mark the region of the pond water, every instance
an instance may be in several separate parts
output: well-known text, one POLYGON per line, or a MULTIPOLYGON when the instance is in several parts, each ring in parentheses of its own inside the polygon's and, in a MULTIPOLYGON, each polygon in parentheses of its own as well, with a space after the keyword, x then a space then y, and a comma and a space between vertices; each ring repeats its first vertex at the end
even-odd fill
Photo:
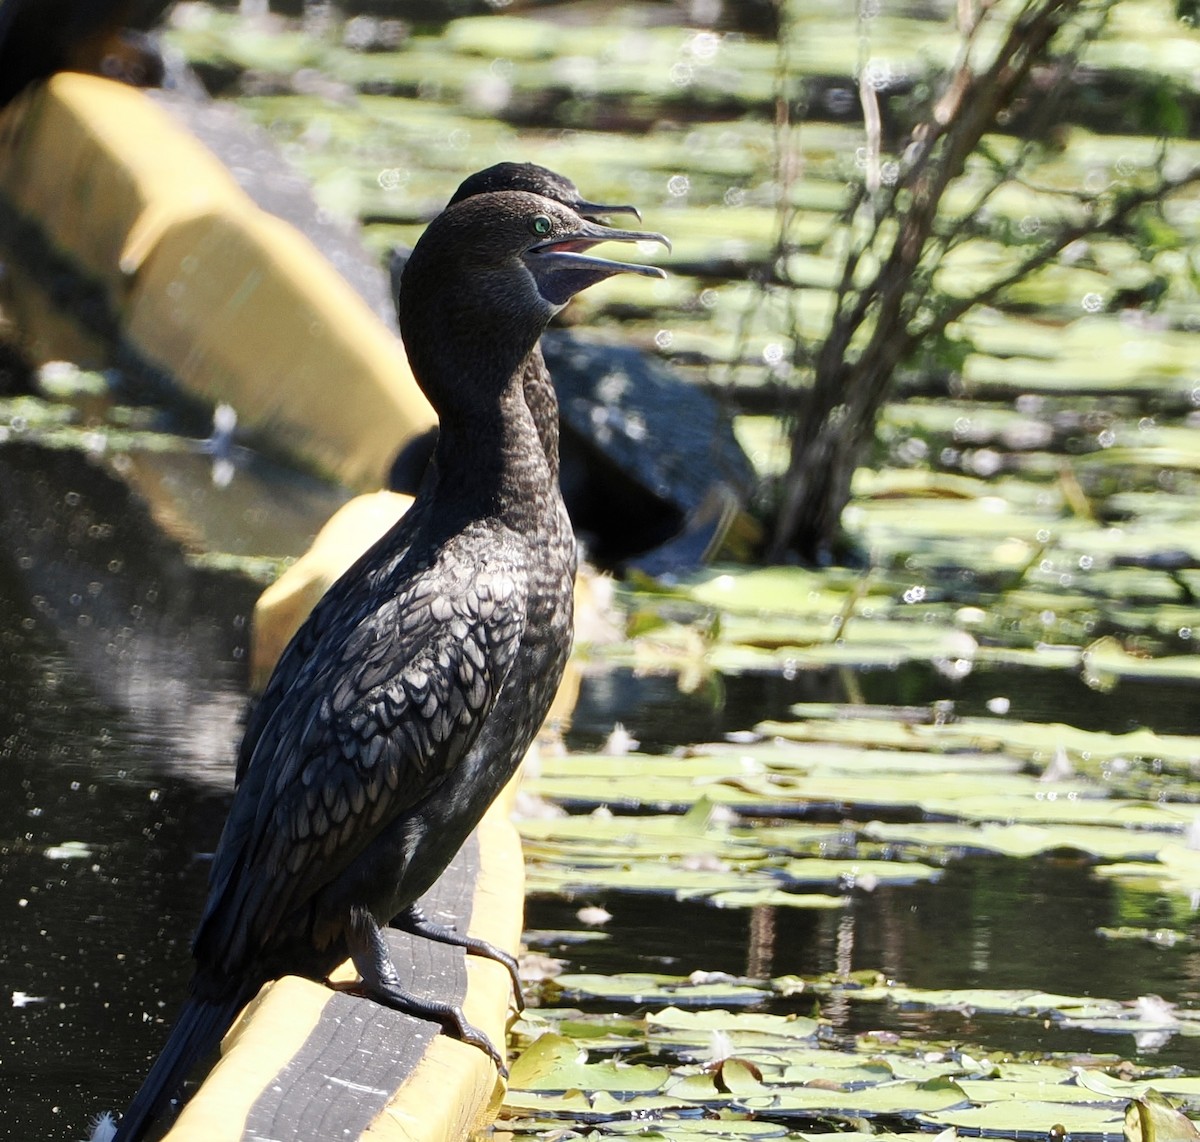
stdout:
MULTIPOLYGON (((45 510, 40 522, 25 515, 26 538, 8 535, 0 558, 0 744, 0 975, 9 1009, 0 1038, 8 1138, 80 1138, 90 1112, 122 1105, 158 1048, 189 973, 187 943, 204 895, 207 861, 227 808, 232 756, 242 707, 246 621, 258 588, 245 578, 190 569, 177 553, 114 543, 108 532, 127 516, 107 517, 103 479, 81 485, 79 468, 43 459, 41 495, 23 506, 45 510), (33 535, 44 542, 37 561, 27 559, 33 535)), ((614 893, 599 900, 614 914, 604 941, 536 943, 579 971, 720 971, 758 976, 877 969, 917 987, 1024 987, 1112 996, 1151 992, 1182 1002, 1196 1001, 1200 963, 1188 946, 1110 945, 1096 931, 1118 922, 1113 890, 1080 862, 974 859, 952 863, 936 883, 858 893, 846 911, 726 910, 614 893), (685 933, 705 932, 700 949, 685 933)), ((643 748, 665 751, 783 716, 794 701, 843 700, 845 677, 837 672, 729 676, 703 697, 681 695, 673 680, 613 670, 585 678, 570 745, 593 749, 619 720, 643 739, 643 748)), ((1058 688, 1028 684, 1018 670, 952 683, 924 669, 858 672, 857 683, 876 702, 918 703, 953 697, 969 710, 1000 689, 1025 706, 1023 717, 1051 716, 1081 696, 1067 677, 1058 688)), ((879 1027, 1020 1049, 1096 1050, 1096 1038, 993 1017, 849 1007, 835 1027, 841 1035, 879 1027)), ((1107 697, 1095 720, 1119 729, 1137 723, 1195 732, 1196 711, 1181 702, 1152 702, 1142 686, 1130 685, 1107 697)), ((534 898, 526 915, 530 931, 578 929, 577 902, 534 898)), ((1146 1055, 1161 1063, 1196 1064, 1192 1040, 1178 1039, 1146 1055)), ((1127 1037, 1112 1050, 1130 1054, 1127 1037)))
MULTIPOLYGON (((873 969, 914 987, 934 989, 1039 987, 1054 993, 1125 997, 1133 980, 1138 991, 1193 1004, 1200 994, 1200 972, 1194 952, 1182 945, 1170 950, 1142 944, 1116 950, 1096 930, 1113 924, 1118 909, 1111 888, 1093 878, 1082 863, 1039 864, 1002 858, 966 860, 950 866, 936 885, 878 889, 858 896, 846 912, 779 909, 769 916, 771 939, 765 948, 754 939, 762 918, 743 912, 629 896, 608 896, 603 903, 613 915, 607 941, 559 945, 552 954, 567 961, 567 970, 611 974, 642 970, 687 975, 694 971, 722 971, 737 976, 812 975, 873 969), (705 933, 699 951, 693 934, 705 933)), ((1194 1068, 1199 1060, 1194 1042, 1177 1038, 1137 1051, 1127 1036, 1098 1041, 1096 1034, 989 1014, 893 1010, 853 1005, 832 1011, 834 1038, 848 1042, 858 1033, 884 1029, 937 1042, 964 1042, 998 1052, 1105 1052, 1158 1065, 1194 1068)), ((527 925, 548 930, 577 927, 577 905, 534 899, 527 908, 527 925)), ((767 1011, 810 1013, 812 997, 767 1003, 767 1011)))
MULTIPOLYGON (((800 703, 923 706, 948 700, 962 717, 985 717, 999 698, 1012 722, 1200 735, 1196 662, 1147 676, 1149 659, 1185 655, 1200 617, 1195 497, 1200 488, 1194 266, 1183 265, 1200 206, 1174 201, 1153 221, 1166 232, 1139 258, 1107 238, 1056 263, 1010 305, 967 316, 882 417, 879 473, 856 499, 857 538, 888 581, 863 588, 875 609, 903 619, 904 574, 931 593, 968 568, 971 584, 947 592, 925 615, 973 669, 947 669, 944 646, 900 655, 892 667, 844 666, 810 620, 842 614, 843 601, 799 606, 799 647, 828 653, 797 668, 709 671, 685 693, 677 673, 593 663, 585 675, 567 746, 597 751, 620 721, 652 756, 743 733, 800 703), (1045 641, 1078 651, 1109 631, 1125 641, 1112 678, 1035 661, 1045 641), (964 603, 989 611, 973 651, 946 615, 964 603), (1127 560, 1184 547, 1184 560, 1170 575, 1127 560), (1164 302, 1143 320, 1135 306, 1161 288, 1164 302)), ((261 36, 196 4, 182 9, 171 39, 216 90, 233 96, 315 186, 323 217, 360 218, 377 253, 413 237, 464 172, 517 156, 567 170, 595 200, 634 201, 676 242, 677 273, 663 287, 613 283, 581 304, 582 321, 624 319, 617 337, 659 350, 743 409, 770 410, 804 358, 791 341, 823 335, 847 183, 863 141, 853 76, 872 49, 895 82, 879 90, 900 103, 956 42, 935 4, 864 5, 857 20, 834 4, 792 5, 795 111, 804 113, 786 254, 801 255, 790 290, 760 289, 781 254, 776 115, 781 55, 769 35, 777 4, 726 5, 743 27, 683 28, 672 5, 631 3, 586 38, 573 33, 582 5, 530 6, 550 23, 471 20, 420 29, 403 51, 360 51, 296 28, 261 36)), ((18 443, 13 415, 0 452, 0 951, 2 1138, 81 1138, 90 1113, 123 1106, 160 1046, 189 974, 188 944, 226 807, 245 693, 246 626, 260 584, 186 560, 122 485, 81 453, 18 443)), ((848 890, 836 908, 714 907, 661 894, 607 891, 529 899, 530 943, 576 974, 721 972, 757 978, 874 972, 918 989, 1029 988, 1126 1000, 1149 994, 1192 1007, 1200 1003, 1195 903, 1178 890, 1132 896, 1079 853, 1028 858, 968 855, 940 860, 933 880, 848 890), (1174 941, 1111 940, 1102 928, 1171 929, 1174 941), (613 914, 600 932, 585 929, 576 912, 590 902, 613 914)), ((1123 24, 1101 39, 1097 67, 1135 87, 1134 97, 1092 105, 1049 146, 1038 182, 1070 188, 1152 164, 1154 124, 1139 119, 1171 82, 1193 82, 1198 40, 1150 5, 1123 2, 1123 24), (1134 30, 1163 67, 1129 74, 1123 53, 1134 30)), ((844 1003, 823 1003, 833 1043, 873 1030, 998 1051, 1104 1052, 1164 1068, 1200 1069, 1195 1037, 1067 1030, 1057 1022, 959 1009, 844 1003)), ((1014 232, 1037 233, 1044 202, 1017 194, 990 207, 1014 232)), ((815 1001, 807 995, 764 998, 771 1011, 810 1013, 815 1001)), ((207 462, 192 449, 163 462, 167 479, 207 462)), ((264 535, 233 512, 219 521, 228 537, 264 535)), ((640 1011, 651 1005, 580 999, 584 1011, 640 1011)), ((838 825, 858 810, 825 805, 807 818, 838 825)), ((966 258, 1012 260, 1015 249, 965 246, 966 258)), ((893 823, 921 817, 911 805, 889 810, 893 823)), ((697 22, 722 5, 689 4, 697 22)), ((826 588, 806 581, 795 600, 826 588)))
MULTIPOLYGON (((1178 914, 1162 899, 1148 898, 1134 910, 1083 856, 1066 854, 1046 861, 979 856, 951 862, 936 882, 853 893, 844 912, 767 908, 769 939, 763 941, 761 914, 617 892, 567 901, 534 896, 526 907, 529 930, 579 932, 579 906, 600 903, 612 914, 603 941, 538 940, 539 949, 564 960, 564 971, 612 974, 649 971, 685 976, 694 971, 715 971, 756 978, 877 970, 914 988, 1036 988, 1051 992, 1127 998, 1148 993, 1189 1006, 1200 999, 1200 958, 1195 953, 1200 917, 1186 925, 1191 938, 1170 946, 1108 940, 1101 930, 1135 923, 1148 929, 1178 926, 1178 914)), ((1009 697, 1011 716, 1036 723, 1061 721, 1122 734, 1143 726, 1174 735, 1200 732, 1200 714, 1191 685, 1125 681, 1114 692, 1099 693, 1071 675, 1011 669, 978 670, 951 682, 925 663, 892 670, 853 671, 853 692, 870 704, 919 706, 952 699, 957 715, 983 715, 997 693, 1009 697)), ((733 675, 720 679, 716 698, 682 695, 673 677, 636 677, 617 670, 584 684, 571 734, 580 748, 598 749, 616 719, 635 731, 642 750, 667 751, 741 732, 758 721, 777 717, 794 703, 848 701, 845 672, 809 671, 789 680, 774 675, 733 675)), ((833 1023, 840 1037, 881 1028, 943 1041, 966 1041, 1003 1052, 1110 1052, 1156 1065, 1195 1068, 1200 1062, 1195 1040, 1113 1037, 1109 1047, 1092 1034, 993 1015, 901 1011, 851 1006, 833 1023)), ((804 997, 796 1004, 778 1000, 770 1010, 807 1012, 813 1000, 804 997)))
POLYGON ((226 811, 237 728, 245 698, 242 681, 246 620, 258 589, 250 582, 193 570, 130 507, 114 481, 74 456, 5 449, 0 465, 5 506, 0 583, 0 966, 7 1014, 0 1037, 0 1070, 4 1075, 7 1138, 81 1137, 90 1112, 124 1103, 158 1043, 188 975, 187 945, 205 889, 206 863, 226 811))

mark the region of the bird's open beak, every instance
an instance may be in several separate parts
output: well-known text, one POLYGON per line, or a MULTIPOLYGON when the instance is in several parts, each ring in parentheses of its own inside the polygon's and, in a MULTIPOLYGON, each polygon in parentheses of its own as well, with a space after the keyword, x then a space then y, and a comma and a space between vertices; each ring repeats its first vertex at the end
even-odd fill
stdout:
POLYGON ((525 253, 525 260, 537 282, 539 291, 547 301, 560 306, 581 290, 618 273, 632 273, 644 276, 667 277, 661 268, 644 264, 620 262, 595 256, 587 252, 598 243, 611 241, 660 243, 670 250, 670 243, 666 237, 657 233, 613 229, 586 220, 576 231, 534 245, 525 253))
POLYGON ((570 205, 572 209, 578 214, 588 219, 597 220, 599 216, 618 214, 626 214, 633 215, 640 222, 642 217, 639 208, 630 204, 617 205, 599 204, 580 199, 570 205))

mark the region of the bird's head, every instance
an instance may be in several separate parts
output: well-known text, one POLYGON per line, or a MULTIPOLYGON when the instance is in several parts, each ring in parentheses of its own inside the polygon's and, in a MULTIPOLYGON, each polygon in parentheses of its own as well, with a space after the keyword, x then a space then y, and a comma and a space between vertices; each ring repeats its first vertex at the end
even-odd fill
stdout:
POLYGON ((604 216, 618 214, 630 214, 641 220, 640 211, 634 205, 594 203, 583 198, 575 184, 567 177, 549 169, 533 163, 502 162, 471 175, 460 184, 448 205, 453 205, 475 195, 505 190, 522 191, 541 195, 567 207, 582 217, 595 221, 604 216))
POLYGON ((656 266, 612 260, 588 253, 595 246, 603 242, 658 243, 670 249, 670 243, 662 234, 614 229, 583 217, 572 210, 542 196, 527 196, 534 200, 524 209, 523 222, 528 235, 520 254, 522 262, 533 278, 539 295, 556 310, 578 292, 609 277, 622 273, 631 273, 643 276, 665 277, 665 272, 656 266))
POLYGON ((472 362, 515 354, 522 360, 532 349, 549 319, 579 291, 619 273, 665 277, 659 267, 607 259, 589 252, 603 242, 657 243, 670 247, 662 234, 612 229, 584 218, 559 202, 521 190, 475 194, 449 207, 426 228, 405 268, 400 293, 400 314, 403 337, 418 375, 431 371, 433 351, 445 357, 447 341, 472 354, 472 362))

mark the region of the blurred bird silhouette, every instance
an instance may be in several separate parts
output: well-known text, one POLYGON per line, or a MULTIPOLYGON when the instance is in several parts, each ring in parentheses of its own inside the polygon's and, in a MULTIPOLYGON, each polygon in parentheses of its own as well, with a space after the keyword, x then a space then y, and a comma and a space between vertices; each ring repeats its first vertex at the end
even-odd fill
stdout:
POLYGON ((155 26, 173 0, 0 0, 0 106, 6 105, 28 84, 62 70, 80 71, 110 76, 140 86, 155 85, 162 77, 162 63, 155 48, 142 33, 155 26))

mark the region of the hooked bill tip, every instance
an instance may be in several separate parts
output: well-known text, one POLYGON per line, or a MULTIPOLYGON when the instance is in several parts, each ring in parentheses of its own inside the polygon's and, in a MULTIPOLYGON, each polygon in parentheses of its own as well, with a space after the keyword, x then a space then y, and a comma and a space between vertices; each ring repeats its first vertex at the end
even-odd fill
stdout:
POLYGON ((609 228, 606 233, 598 233, 594 232, 588 237, 592 242, 599 243, 614 241, 620 241, 634 243, 654 243, 662 245, 669 251, 672 247, 668 238, 661 233, 646 231, 622 230, 609 228))
POLYGON ((599 204, 581 200, 574 205, 575 212, 586 217, 591 217, 599 215, 626 214, 631 214, 641 223, 642 215, 639 208, 631 204, 599 204))

